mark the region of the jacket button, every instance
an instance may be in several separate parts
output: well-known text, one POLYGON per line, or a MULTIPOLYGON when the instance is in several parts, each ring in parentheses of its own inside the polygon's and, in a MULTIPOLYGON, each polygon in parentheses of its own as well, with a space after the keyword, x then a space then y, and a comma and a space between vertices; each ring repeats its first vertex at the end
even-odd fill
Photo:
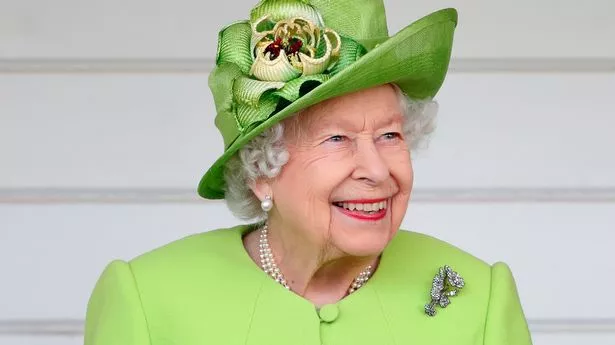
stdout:
POLYGON ((320 317, 321 321, 329 323, 334 321, 338 318, 339 314, 339 309, 337 305, 333 304, 328 304, 321 307, 318 313, 319 317, 320 317))

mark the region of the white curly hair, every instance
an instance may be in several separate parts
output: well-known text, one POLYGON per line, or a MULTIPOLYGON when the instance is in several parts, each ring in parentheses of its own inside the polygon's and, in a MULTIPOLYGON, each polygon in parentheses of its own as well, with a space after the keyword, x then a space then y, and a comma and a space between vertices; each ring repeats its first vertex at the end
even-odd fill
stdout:
MULTIPOLYGON (((266 218, 266 214, 261 208, 261 202, 249 187, 258 178, 262 177, 273 178, 278 175, 280 171, 289 158, 289 154, 283 143, 284 125, 280 122, 255 137, 227 161, 224 169, 225 191, 225 200, 229 209, 237 218, 248 221, 261 221, 266 218)), ((403 132, 405 137, 412 139, 407 141, 410 151, 426 147, 429 135, 434 131, 438 109, 438 103, 433 99, 419 100, 414 100, 405 95, 397 85, 392 84, 397 93, 404 118, 403 132)))

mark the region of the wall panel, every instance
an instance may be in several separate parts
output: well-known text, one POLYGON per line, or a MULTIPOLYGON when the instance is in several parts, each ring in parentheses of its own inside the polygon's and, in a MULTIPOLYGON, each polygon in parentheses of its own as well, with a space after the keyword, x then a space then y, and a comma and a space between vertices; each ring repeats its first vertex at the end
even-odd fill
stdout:
MULTIPOLYGON (((0 130, 0 155, 2 159, 0 173, 0 188, 168 188, 193 190, 201 174, 223 150, 220 137, 213 125, 214 111, 205 74, 142 74, 14 75, 0 75, 0 96, 2 119, 0 130)), ((441 105, 438 128, 429 148, 416 156, 416 177, 418 186, 428 188, 578 188, 615 187, 615 166, 612 159, 615 139, 611 132, 615 125, 614 108, 615 74, 475 74, 455 73, 450 75, 438 98, 441 105)))
MULTIPOLYGON (((1 0, 0 22, 3 28, 0 32, 0 58, 154 58, 163 59, 186 58, 214 58, 218 30, 224 25, 247 18, 249 9, 257 1, 247 0, 229 2, 219 1, 213 6, 210 2, 194 0, 161 0, 154 2, 143 0, 124 1, 118 0, 97 1, 61 0, 50 2, 31 0, 17 1, 1 0)), ((611 0, 593 0, 582 3, 571 0, 521 0, 512 2, 500 0, 422 0, 418 1, 388 0, 386 4, 391 33, 395 33, 401 28, 431 11, 446 7, 457 7, 460 13, 455 50, 455 57, 477 58, 542 57, 563 57, 572 58, 587 57, 615 58, 615 46, 606 43, 615 31, 615 25, 610 16, 615 6, 611 0)))

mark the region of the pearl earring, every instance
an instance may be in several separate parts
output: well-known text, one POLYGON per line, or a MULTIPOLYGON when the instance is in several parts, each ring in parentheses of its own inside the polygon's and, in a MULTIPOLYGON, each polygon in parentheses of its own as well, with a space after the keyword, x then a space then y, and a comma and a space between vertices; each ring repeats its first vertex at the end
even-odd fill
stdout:
POLYGON ((273 202, 271 196, 267 195, 266 195, 264 200, 261 201, 261 207, 264 212, 268 212, 272 209, 273 205, 273 202))

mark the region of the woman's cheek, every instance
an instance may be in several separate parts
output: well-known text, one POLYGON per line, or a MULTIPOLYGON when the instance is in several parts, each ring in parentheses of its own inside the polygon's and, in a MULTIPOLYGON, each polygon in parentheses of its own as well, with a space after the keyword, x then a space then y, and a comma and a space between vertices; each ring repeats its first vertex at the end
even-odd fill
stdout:
POLYGON ((400 177, 394 175, 407 176, 412 174, 412 163, 409 152, 407 150, 397 149, 393 149, 382 152, 384 157, 385 157, 391 174, 396 177, 400 177))

